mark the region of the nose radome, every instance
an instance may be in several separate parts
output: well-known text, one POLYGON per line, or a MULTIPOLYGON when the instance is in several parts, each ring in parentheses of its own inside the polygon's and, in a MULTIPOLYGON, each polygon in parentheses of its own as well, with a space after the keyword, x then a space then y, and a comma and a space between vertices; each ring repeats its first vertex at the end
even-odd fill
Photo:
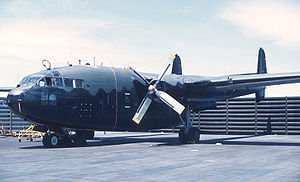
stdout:
POLYGON ((21 102, 24 100, 24 96, 23 91, 18 89, 15 89, 13 90, 8 94, 7 99, 7 103, 10 109, 16 114, 21 114, 21 102))
POLYGON ((6 102, 10 108, 10 106, 9 105, 11 101, 11 97, 12 97, 9 93, 7 96, 6 102))

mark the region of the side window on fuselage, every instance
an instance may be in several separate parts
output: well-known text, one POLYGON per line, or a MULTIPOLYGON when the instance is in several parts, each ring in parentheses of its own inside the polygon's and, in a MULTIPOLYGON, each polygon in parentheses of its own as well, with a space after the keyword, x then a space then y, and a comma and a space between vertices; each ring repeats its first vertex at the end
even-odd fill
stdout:
POLYGON ((64 78, 64 81, 65 87, 79 88, 83 88, 84 82, 82 79, 76 79, 64 78))
POLYGON ((54 80, 55 86, 59 87, 63 87, 63 85, 62 78, 55 78, 54 80))
POLYGON ((73 82, 73 88, 83 88, 83 80, 79 79, 74 79, 73 82))
POLYGON ((73 87, 73 80, 68 78, 64 78, 65 87, 73 87))

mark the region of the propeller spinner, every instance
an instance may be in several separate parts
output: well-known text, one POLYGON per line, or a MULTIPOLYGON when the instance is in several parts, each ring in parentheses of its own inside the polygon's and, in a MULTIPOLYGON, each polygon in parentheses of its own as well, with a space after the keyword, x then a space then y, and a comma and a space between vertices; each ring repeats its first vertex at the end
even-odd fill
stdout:
POLYGON ((166 68, 158 77, 155 83, 152 85, 140 74, 130 67, 128 67, 126 71, 128 72, 130 70, 144 81, 148 86, 148 91, 146 95, 139 106, 132 120, 138 124, 140 123, 153 100, 154 96, 158 97, 160 100, 179 114, 181 114, 184 110, 186 108, 171 96, 165 92, 157 90, 157 86, 162 79, 168 69, 174 60, 175 56, 171 54, 166 68))

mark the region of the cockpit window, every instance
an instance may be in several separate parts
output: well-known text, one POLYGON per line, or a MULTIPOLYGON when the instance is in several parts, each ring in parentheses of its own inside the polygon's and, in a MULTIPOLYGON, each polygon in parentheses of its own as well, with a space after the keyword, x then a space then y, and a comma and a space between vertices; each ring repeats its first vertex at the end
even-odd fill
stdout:
POLYGON ((28 84, 34 84, 42 77, 32 77, 28 80, 28 84))
POLYGON ((24 77, 19 84, 20 85, 22 85, 26 83, 29 79, 28 77, 24 77))
POLYGON ((63 87, 63 85, 62 78, 45 77, 47 87, 48 86, 49 87, 54 86, 59 87, 63 87))
POLYGON ((30 84, 42 87, 61 87, 66 86, 64 87, 79 88, 83 88, 84 84, 84 80, 80 79, 63 78, 59 77, 54 77, 49 75, 43 77, 33 76, 32 77, 28 76, 22 79, 22 80, 19 84, 19 85, 23 85, 25 84, 29 85, 30 84))
POLYGON ((33 76, 31 77, 27 77, 23 78, 19 84, 17 85, 26 85, 24 84, 28 85, 32 85, 37 83, 37 82, 42 78, 37 76, 33 76))
POLYGON ((38 86, 43 87, 47 84, 46 83, 45 78, 43 78, 40 80, 39 81, 37 84, 38 86))
POLYGON ((52 77, 45 77, 46 81, 46 85, 49 86, 54 86, 54 78, 52 77))
POLYGON ((63 87, 62 78, 54 78, 54 80, 55 86, 59 87, 63 87))

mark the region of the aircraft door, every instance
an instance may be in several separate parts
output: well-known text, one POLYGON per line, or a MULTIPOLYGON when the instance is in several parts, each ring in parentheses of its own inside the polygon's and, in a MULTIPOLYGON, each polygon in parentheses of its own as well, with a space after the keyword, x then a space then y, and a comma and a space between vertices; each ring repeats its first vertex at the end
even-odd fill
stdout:
POLYGON ((97 124, 103 128, 110 129, 114 126, 115 112, 114 107, 115 109, 115 107, 112 95, 111 93, 107 93, 104 89, 100 89, 97 95, 98 99, 97 116, 98 123, 97 124))

